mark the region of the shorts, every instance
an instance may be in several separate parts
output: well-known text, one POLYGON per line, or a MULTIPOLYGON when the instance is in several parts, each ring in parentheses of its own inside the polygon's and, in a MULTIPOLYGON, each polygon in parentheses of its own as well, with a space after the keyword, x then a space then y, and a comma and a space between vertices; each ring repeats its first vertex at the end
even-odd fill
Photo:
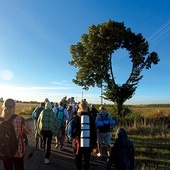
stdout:
POLYGON ((103 141, 105 145, 110 145, 111 133, 109 132, 105 133, 97 133, 97 142, 98 144, 102 144, 103 141))

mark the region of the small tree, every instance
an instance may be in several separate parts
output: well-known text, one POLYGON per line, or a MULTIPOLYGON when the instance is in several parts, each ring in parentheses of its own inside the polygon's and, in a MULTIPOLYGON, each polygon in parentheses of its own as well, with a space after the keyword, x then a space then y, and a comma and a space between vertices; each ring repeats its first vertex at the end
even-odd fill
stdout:
POLYGON ((72 55, 72 59, 68 64, 78 69, 75 79, 73 79, 73 82, 78 85, 83 87, 83 89, 88 90, 90 86, 94 87, 96 86, 100 88, 104 85, 103 93, 103 97, 107 100, 112 101, 117 104, 118 109, 118 113, 121 114, 122 107, 124 102, 129 99, 133 96, 138 85, 143 76, 141 73, 143 69, 150 69, 152 64, 158 64, 159 60, 158 56, 156 52, 149 53, 148 48, 149 48, 148 43, 141 34, 136 34, 132 32, 130 28, 125 28, 124 23, 120 23, 109 20, 109 21, 97 26, 93 25, 89 27, 88 34, 83 34, 81 38, 81 42, 79 42, 75 45, 70 45, 70 52, 72 55), (132 63, 132 69, 130 75, 125 83, 121 85, 115 83, 114 74, 112 67, 112 56, 116 50, 120 48, 125 49, 129 52, 129 57, 132 63))

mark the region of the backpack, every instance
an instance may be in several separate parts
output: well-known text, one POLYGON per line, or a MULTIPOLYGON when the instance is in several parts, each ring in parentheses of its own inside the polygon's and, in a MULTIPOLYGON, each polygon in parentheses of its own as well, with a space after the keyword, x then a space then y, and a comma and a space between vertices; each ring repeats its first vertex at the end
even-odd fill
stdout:
POLYGON ((58 107, 57 109, 57 113, 56 116, 59 127, 62 127, 64 124, 64 109, 66 108, 61 109, 61 111, 58 107))
POLYGON ((77 137, 76 136, 76 129, 75 128, 76 124, 76 120, 77 116, 75 115, 73 115, 69 122, 67 126, 67 136, 72 139, 73 138, 77 137))
POLYGON ((18 148, 18 142, 14 128, 12 123, 13 119, 16 119, 14 118, 18 115, 13 114, 9 119, 9 120, 6 121, 2 118, 0 118, 0 159, 2 160, 6 159, 10 159, 13 158, 18 148))
POLYGON ((37 121, 40 114, 43 109, 44 111, 44 108, 43 107, 39 107, 35 109, 31 117, 36 121, 37 121))
POLYGON ((103 133, 110 132, 110 120, 108 118, 108 112, 104 117, 101 113, 100 115, 101 119, 100 121, 102 121, 103 125, 104 126, 98 127, 98 131, 99 133, 103 133))

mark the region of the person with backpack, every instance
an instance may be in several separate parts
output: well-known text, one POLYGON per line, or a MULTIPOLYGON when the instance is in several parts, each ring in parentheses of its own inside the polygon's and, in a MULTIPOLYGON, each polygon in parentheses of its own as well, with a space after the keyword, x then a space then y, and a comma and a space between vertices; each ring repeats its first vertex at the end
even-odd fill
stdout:
POLYGON ((58 135, 55 137, 56 143, 55 148, 56 148, 60 147, 60 151, 61 150, 65 149, 63 148, 65 137, 66 122, 69 118, 68 112, 66 108, 65 106, 64 108, 64 104, 61 100, 59 103, 59 107, 57 109, 56 117, 59 127, 60 127, 58 135))
POLYGON ((32 114, 31 117, 34 121, 35 131, 35 137, 36 143, 35 147, 38 148, 39 147, 39 143, 40 143, 40 147, 43 148, 43 143, 42 136, 41 136, 37 133, 36 126, 37 121, 40 114, 43 109, 44 111, 45 103, 43 102, 41 102, 39 107, 35 108, 35 109, 32 114))
POLYGON ((72 130, 74 135, 73 138, 72 142, 73 150, 75 158, 76 166, 77 170, 83 170, 81 169, 88 170, 90 169, 90 163, 91 153, 94 147, 95 148, 97 145, 97 134, 95 124, 95 120, 93 116, 88 112, 88 105, 86 101, 82 100, 79 105, 79 109, 72 122, 72 130))
POLYGON ((56 103, 55 101, 54 105, 53 110, 55 117, 56 117, 57 110, 59 106, 57 101, 56 103))
POLYGON ((113 163, 115 165, 118 170, 133 170, 134 168, 134 146, 132 142, 128 139, 128 136, 124 128, 121 127, 117 129, 115 136, 115 142, 111 150, 111 154, 109 160, 107 164, 107 170, 110 170, 113 163))
MULTIPOLYGON (((26 151, 26 144, 24 140, 25 139, 24 136, 32 133, 32 129, 28 123, 27 123, 23 117, 15 114, 15 110, 16 104, 14 100, 10 98, 9 98, 5 100, 2 107, 3 108, 1 116, 1 121, 3 118, 5 122, 7 122, 11 121, 12 123, 13 131, 11 128, 11 132, 14 133, 15 136, 15 141, 12 140, 13 138, 11 138, 11 144, 10 143, 9 139, 10 141, 10 132, 8 138, 8 140, 7 141, 2 144, 3 141, 5 137, 4 136, 2 140, 0 137, 0 154, 3 160, 4 169, 7 170, 24 170, 24 159, 26 151), (15 147, 16 148, 16 152, 15 150, 14 155, 8 155, 8 157, 5 156, 6 153, 10 153, 15 147), (4 148, 1 148, 1 146, 4 146, 4 148), (8 146, 6 145, 9 144, 11 145, 8 146)), ((2 138, 2 133, 0 132, 1 135, 0 135, 2 138)), ((0 125, 1 126, 2 122, 0 125)))
POLYGON ((58 122, 57 121, 52 110, 52 107, 51 102, 47 102, 45 105, 45 109, 41 111, 41 112, 38 118, 36 126, 37 131, 39 135, 42 135, 43 139, 43 144, 45 152, 45 156, 44 163, 46 164, 50 163, 49 157, 50 157, 51 152, 51 148, 52 136, 56 136, 58 134, 59 130, 58 122))
POLYGON ((91 104, 90 111, 91 115, 95 118, 93 119, 96 119, 97 115, 99 112, 96 108, 94 104, 91 104))
POLYGON ((70 143, 71 142, 69 136, 67 135, 68 131, 68 125, 70 121, 75 113, 74 112, 71 104, 67 106, 69 107, 67 109, 69 117, 69 118, 66 122, 66 128, 65 132, 66 130, 66 134, 67 142, 70 143))
POLYGON ((112 118, 112 117, 106 110, 103 106, 100 106, 99 111, 101 111, 97 114, 96 121, 96 125, 100 123, 104 123, 103 124, 102 126, 97 126, 97 144, 98 142, 97 146, 98 150, 97 156, 100 157, 104 156, 103 155, 102 150, 102 142, 103 144, 103 141, 106 146, 107 155, 109 158, 110 154, 110 146, 111 134, 110 130, 112 126, 110 123, 113 119, 112 118))

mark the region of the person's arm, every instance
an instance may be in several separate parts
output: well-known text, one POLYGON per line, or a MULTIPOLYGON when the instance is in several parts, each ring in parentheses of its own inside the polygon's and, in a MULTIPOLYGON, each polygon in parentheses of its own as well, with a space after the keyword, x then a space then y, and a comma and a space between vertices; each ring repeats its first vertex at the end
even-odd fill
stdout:
POLYGON ((41 120, 42 120, 43 111, 42 110, 37 120, 36 125, 36 129, 38 134, 40 134, 42 129, 40 128, 42 128, 42 124, 41 120))
POLYGON ((59 128, 58 122, 55 116, 53 115, 52 114, 53 125, 52 130, 53 136, 57 136, 57 135, 59 132, 60 126, 59 128))
POLYGON ((22 116, 21 120, 22 118, 23 131, 23 133, 27 135, 28 133, 28 135, 32 133, 32 127, 27 123, 29 122, 25 121, 25 120, 22 116))
POLYGON ((68 120, 69 119, 69 115, 67 109, 64 109, 64 112, 65 120, 68 120))
POLYGON ((57 113, 57 108, 55 108, 57 107, 53 108, 53 111, 55 118, 57 113))
POLYGON ((31 118, 34 120, 36 120, 36 113, 37 109, 36 107, 32 113, 31 118))

